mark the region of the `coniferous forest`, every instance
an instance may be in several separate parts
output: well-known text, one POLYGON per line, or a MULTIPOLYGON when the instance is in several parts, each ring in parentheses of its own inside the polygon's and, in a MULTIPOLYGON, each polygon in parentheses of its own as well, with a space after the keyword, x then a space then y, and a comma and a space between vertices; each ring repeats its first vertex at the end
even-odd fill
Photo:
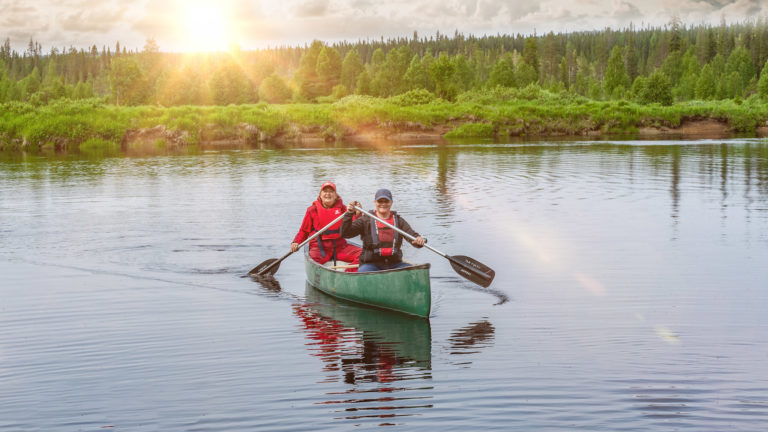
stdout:
MULTIPOLYGON (((235 47, 224 53, 166 53, 150 38, 141 49, 130 49, 117 43, 88 49, 54 48, 44 54, 38 41, 30 40, 25 52, 13 50, 8 39, 0 48, 0 100, 6 111, 19 113, 68 100, 97 100, 98 105, 171 107, 182 106, 223 106, 261 104, 320 105, 342 101, 353 95, 381 98, 399 98, 399 106, 429 102, 490 104, 544 98, 557 99, 560 105, 577 105, 592 102, 603 102, 636 107, 650 106, 663 107, 693 102, 747 105, 761 108, 754 121, 762 121, 763 106, 768 100, 768 22, 765 18, 739 23, 687 25, 674 17, 666 26, 537 35, 465 35, 460 33, 423 36, 415 33, 410 37, 327 44, 319 41, 300 47, 279 47, 250 51, 235 47)), ((20 130, 0 131, 7 137, 21 135, 20 130)), ((741 129, 753 130, 756 123, 741 129)), ((496 122, 480 115, 488 123, 496 122)))

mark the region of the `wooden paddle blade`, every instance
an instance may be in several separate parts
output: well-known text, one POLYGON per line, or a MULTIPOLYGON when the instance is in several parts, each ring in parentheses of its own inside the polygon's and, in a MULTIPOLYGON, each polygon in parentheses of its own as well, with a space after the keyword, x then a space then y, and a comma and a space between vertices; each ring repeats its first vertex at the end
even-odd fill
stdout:
POLYGON ((485 288, 491 284, 495 276, 495 271, 489 267, 469 257, 458 255, 456 256, 449 256, 448 258, 451 265, 456 272, 465 278, 485 288))
POLYGON ((273 258, 267 260, 250 270, 248 274, 251 276, 270 276, 274 274, 279 268, 279 264, 278 259, 273 258))

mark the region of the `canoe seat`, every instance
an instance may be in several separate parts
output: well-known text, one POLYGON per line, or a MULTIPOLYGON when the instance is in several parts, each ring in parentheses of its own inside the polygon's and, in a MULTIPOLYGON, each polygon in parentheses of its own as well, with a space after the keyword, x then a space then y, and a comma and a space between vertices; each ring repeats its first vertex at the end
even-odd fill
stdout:
POLYGON ((355 268, 359 265, 356 264, 352 265, 348 262, 339 260, 337 260, 335 264, 331 261, 326 262, 323 266, 328 268, 339 272, 343 272, 350 268, 355 268))

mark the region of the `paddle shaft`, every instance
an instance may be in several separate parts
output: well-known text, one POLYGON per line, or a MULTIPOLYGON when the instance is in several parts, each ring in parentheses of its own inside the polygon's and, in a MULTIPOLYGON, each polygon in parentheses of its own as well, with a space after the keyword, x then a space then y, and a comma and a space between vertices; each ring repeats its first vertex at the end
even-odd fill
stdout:
MULTIPOLYGON (((352 206, 356 209, 360 211, 365 215, 371 217, 385 225, 393 229, 406 237, 409 241, 414 241, 416 238, 404 231, 390 224, 384 220, 378 217, 374 214, 368 212, 357 206, 352 206)), ((451 257, 444 253, 432 247, 425 243, 423 246, 443 257, 451 260, 451 257)))
MULTIPOLYGON (((309 242, 317 237, 321 234, 339 221, 345 216, 343 211, 342 214, 327 225, 309 237, 305 240, 298 246, 297 250, 299 249, 309 242)), ((261 270, 258 274, 263 274, 265 273, 274 266, 278 264, 289 256, 295 252, 291 251, 268 266, 261 270)))
POLYGON ((349 264, 347 265, 339 265, 328 267, 331 269, 339 269, 344 268, 342 269, 354 268, 358 268, 359 266, 359 264, 349 264))
MULTIPOLYGON (((450 262, 455 271, 463 277, 486 288, 490 284, 495 276, 495 272, 490 268, 483 264, 469 257, 463 256, 450 256, 430 246, 425 243, 423 246, 445 258, 450 262)), ((352 207, 360 211, 365 215, 371 217, 405 236, 409 240, 414 241, 415 237, 392 225, 373 214, 365 211, 356 205, 352 207)))

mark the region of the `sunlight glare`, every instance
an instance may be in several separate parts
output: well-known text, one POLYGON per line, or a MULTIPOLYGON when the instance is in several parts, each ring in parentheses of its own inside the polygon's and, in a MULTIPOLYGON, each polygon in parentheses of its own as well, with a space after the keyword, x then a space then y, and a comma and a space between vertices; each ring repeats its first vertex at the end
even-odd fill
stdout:
POLYGON ((211 2, 191 2, 187 5, 186 18, 186 38, 187 50, 201 52, 225 51, 230 41, 229 27, 225 16, 220 7, 216 7, 215 3, 211 2))
POLYGON ((680 340, 679 335, 675 333, 665 326, 658 325, 655 327, 655 331, 658 337, 659 337, 665 342, 671 344, 679 344, 680 340))

